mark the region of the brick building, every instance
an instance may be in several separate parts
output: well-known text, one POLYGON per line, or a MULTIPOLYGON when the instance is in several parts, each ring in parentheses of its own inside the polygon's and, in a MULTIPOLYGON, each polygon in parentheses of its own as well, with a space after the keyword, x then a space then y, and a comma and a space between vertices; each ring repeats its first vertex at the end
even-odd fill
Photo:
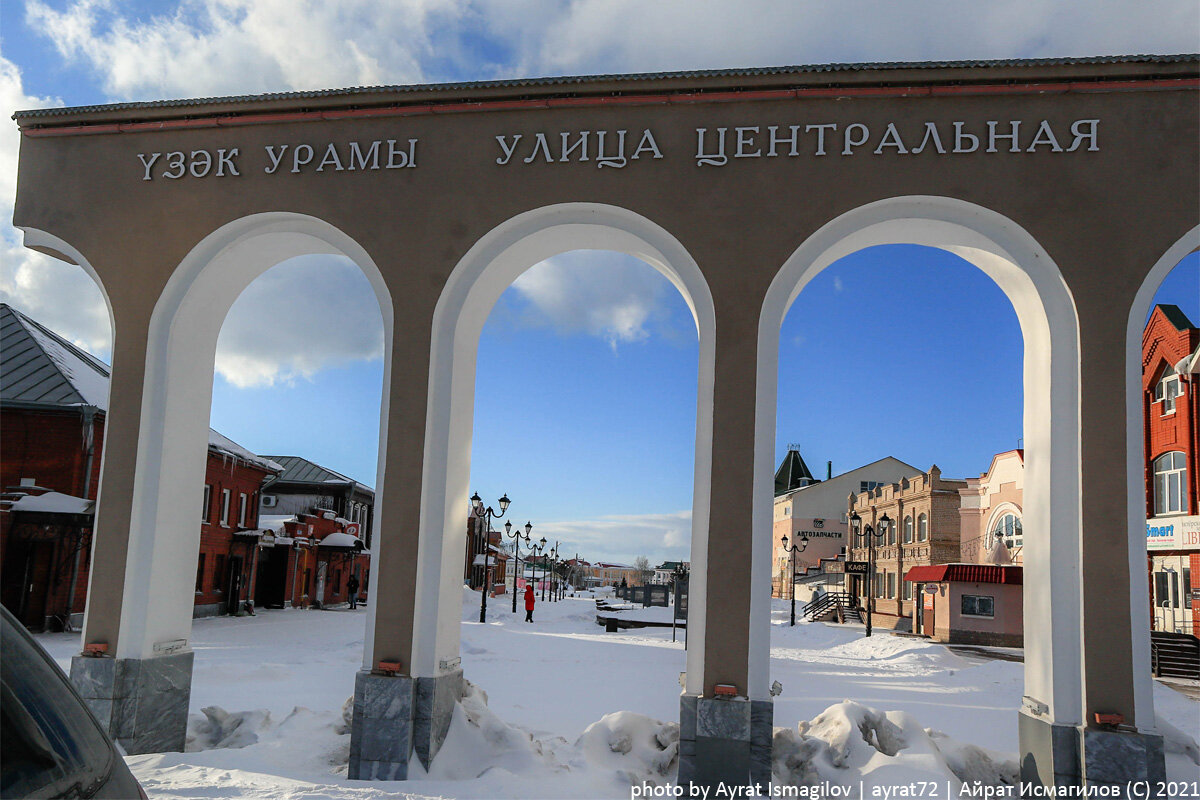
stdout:
POLYGON ((370 578, 370 552, 361 538, 359 524, 338 516, 330 509, 315 508, 307 513, 263 515, 259 522, 266 532, 257 545, 257 574, 254 590, 255 604, 265 608, 300 607, 320 608, 349 602, 347 583, 351 575, 358 575, 360 600, 365 600, 370 578))
MULTIPOLYGON (((960 560, 961 517, 959 491, 968 485, 964 480, 943 479, 939 468, 935 464, 928 472, 851 495, 847 513, 860 515, 864 529, 868 525, 878 531, 878 521, 885 514, 893 521, 885 538, 875 538, 874 623, 877 627, 907 629, 912 619, 914 585, 902 578, 911 567, 953 563, 960 560)), ((851 533, 850 561, 868 561, 866 533, 856 537, 851 533)), ((867 603, 867 585, 865 580, 853 575, 850 588, 864 608, 867 603)))
MULTIPOLYGON (((0 505, 0 572, 3 604, 33 629, 82 622, 90 563, 92 508, 97 494, 108 394, 109 368, 103 362, 13 308, 0 303, 0 483, 6 501, 0 505)), ((249 597, 250 561, 247 555, 256 537, 258 490, 263 479, 280 468, 210 429, 206 471, 197 574, 195 614, 225 613, 235 597, 234 611, 249 597)))
POLYGON ((1143 333, 1142 354, 1143 423, 1145 457, 1145 483, 1148 569, 1153 629, 1178 633, 1200 633, 1200 582, 1195 576, 1200 575, 1200 475, 1198 433, 1200 426, 1200 392, 1196 392, 1200 373, 1200 332, 1176 305, 1155 305, 1143 333))

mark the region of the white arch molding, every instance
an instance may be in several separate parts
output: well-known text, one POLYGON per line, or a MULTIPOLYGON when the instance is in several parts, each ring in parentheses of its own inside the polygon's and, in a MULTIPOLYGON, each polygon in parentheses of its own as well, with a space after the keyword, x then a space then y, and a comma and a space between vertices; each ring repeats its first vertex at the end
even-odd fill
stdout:
POLYGON ((764 574, 769 567, 770 520, 777 393, 779 333, 788 308, 811 279, 839 258, 867 247, 886 244, 914 244, 940 248, 961 257, 992 277, 1014 306, 1024 339, 1024 421, 1026 484, 1023 515, 1027 529, 1053 534, 1030 537, 1025 564, 1025 694, 1047 706, 1038 716, 1050 724, 1077 725, 1082 724, 1079 344, 1077 314, 1067 286, 1049 255, 1026 231, 1003 215, 953 197, 909 196, 880 200, 845 213, 816 231, 788 258, 767 291, 759 326, 753 529, 754 562, 750 664, 751 697, 765 698, 769 674, 769 596, 764 574))
MULTIPOLYGON (((543 260, 571 250, 613 250, 637 257, 658 270, 676 286, 692 311, 699 335, 699 363, 691 550, 693 567, 687 691, 700 694, 703 676, 704 608, 712 439, 715 311, 709 287, 694 259, 675 238, 651 220, 621 207, 592 203, 567 203, 534 209, 507 220, 482 237, 456 265, 440 297, 433 318, 428 405, 423 468, 412 667, 413 676, 434 677, 459 654, 461 599, 461 535, 465 531, 478 342, 486 317, 503 291, 526 269, 543 260)), ((369 638, 363 666, 372 665, 369 638)))
MULTIPOLYGON (((48 232, 28 227, 22 228, 24 246, 49 254, 63 261, 79 266, 91 279, 99 290, 107 311, 111 338, 110 343, 110 351, 115 354, 118 337, 123 333, 118 331, 112 301, 102 279, 86 257, 76 248, 64 240, 48 232)), ((96 499, 95 508, 98 517, 101 512, 100 500, 103 489, 104 461, 109 448, 105 447, 110 427, 105 424, 101 442, 97 443, 100 451, 100 461, 97 474, 99 478, 96 488, 96 499)), ((84 630, 92 607, 90 597, 94 583, 89 579, 87 585, 87 598, 84 611, 84 630)), ((95 537, 92 537, 88 561, 89 566, 94 563, 95 537)))
MULTIPOLYGON (((152 657, 154 643, 190 638, 199 531, 192 517, 179 509, 197 508, 204 479, 216 344, 221 327, 233 302, 250 283, 269 268, 291 257, 319 254, 348 256, 360 267, 376 292, 383 321, 385 346, 384 387, 389 386, 392 302, 379 270, 365 250, 341 230, 315 217, 285 212, 270 212, 243 217, 214 231, 193 248, 173 272, 155 306, 149 323, 145 372, 127 563, 120 636, 116 656, 123 659, 152 657)), ((385 391, 382 399, 379 462, 382 467, 387 425, 388 397, 385 391)), ((386 488, 379 485, 377 498, 386 488)))
MULTIPOLYGON (((1128 515, 1130 586, 1141 586, 1146 579, 1145 494, 1145 444, 1143 435, 1142 376, 1141 348, 1146 318, 1150 312, 1154 296, 1166 276, 1186 256, 1200 249, 1200 226, 1196 226, 1186 233, 1162 255, 1149 271, 1133 300, 1128 319, 1125 353, 1126 377, 1126 404, 1128 515)), ((1151 614, 1149 597, 1145 591, 1132 591, 1131 596, 1130 621, 1133 638, 1133 674, 1138 677, 1151 675, 1149 629, 1151 614)), ((1152 681, 1147 677, 1134 685, 1134 699, 1139 729, 1152 732, 1154 728, 1152 681)))

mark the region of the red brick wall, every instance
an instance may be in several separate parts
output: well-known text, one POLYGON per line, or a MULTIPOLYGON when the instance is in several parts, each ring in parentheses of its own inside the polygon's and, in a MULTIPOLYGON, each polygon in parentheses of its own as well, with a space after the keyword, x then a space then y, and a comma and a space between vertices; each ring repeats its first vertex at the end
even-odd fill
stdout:
POLYGON ((195 595, 195 605, 208 605, 231 602, 226 596, 231 558, 239 555, 242 559, 242 579, 239 599, 252 598, 250 582, 253 561, 256 555, 249 539, 234 536, 233 532, 241 528, 252 529, 257 527, 259 492, 266 471, 209 452, 206 467, 205 484, 211 487, 206 521, 202 520, 201 503, 197 504, 195 516, 200 525, 200 553, 205 558, 202 568, 198 565, 199 587, 195 595), (227 489, 231 492, 226 525, 221 525, 222 492, 227 489), (246 495, 246 512, 244 524, 239 524, 239 502, 241 493, 246 495))
POLYGON ((1145 450, 1146 517, 1154 517, 1153 478, 1153 461, 1166 452, 1181 451, 1185 453, 1188 472, 1188 513, 1197 514, 1200 497, 1200 472, 1197 461, 1197 425, 1200 421, 1197 412, 1197 386, 1181 381, 1182 396, 1176 398, 1176 412, 1164 415, 1162 401, 1154 402, 1154 390, 1164 370, 1192 353, 1200 340, 1200 330, 1191 327, 1180 332, 1156 306, 1147 325, 1143 338, 1143 426, 1145 450))

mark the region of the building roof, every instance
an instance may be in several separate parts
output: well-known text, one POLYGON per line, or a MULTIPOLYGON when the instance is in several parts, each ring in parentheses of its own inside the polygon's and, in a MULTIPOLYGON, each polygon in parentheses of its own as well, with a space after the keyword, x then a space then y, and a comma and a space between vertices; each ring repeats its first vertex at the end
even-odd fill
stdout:
POLYGON ((78 407, 89 406, 103 410, 107 407, 109 370, 103 362, 7 304, 0 303, 0 402, 9 405, 60 407, 78 407))
POLYGON ((282 468, 282 472, 274 483, 301 483, 319 485, 351 485, 360 488, 366 492, 373 494, 373 488, 360 483, 349 477, 299 456, 270 455, 265 457, 279 463, 282 468))
POLYGON ((1184 331, 1190 330, 1195 328, 1184 312, 1178 306, 1171 304, 1156 304, 1156 308, 1161 311, 1164 316, 1177 330, 1184 331))
POLYGON ((911 567, 904 576, 905 581, 928 583, 951 581, 1019 585, 1023 584, 1023 571, 1021 566, 956 563, 926 566, 911 567))
POLYGON ((778 496, 807 484, 816 482, 813 476, 797 450, 789 449, 775 474, 775 484, 774 495, 778 496))
POLYGON ((411 96, 416 102, 432 95, 454 95, 454 100, 477 102, 483 98, 521 94, 536 96, 568 96, 605 90, 612 82, 646 84, 644 91, 660 91, 701 79, 717 82, 719 89, 731 84, 756 86, 803 84, 814 79, 837 80, 856 73, 884 72, 877 80, 885 80, 886 73, 927 72, 938 70, 993 70, 1007 68, 1023 71, 1031 68, 1076 67, 1060 80, 1095 77, 1086 67, 1098 65, 1186 65, 1195 63, 1200 56, 1184 53, 1179 55, 1115 55, 1091 57, 903 62, 842 63, 772 67, 644 73, 561 76, 437 84, 389 85, 249 95, 134 102, 99 105, 32 109, 14 112, 13 117, 23 127, 39 124, 53 124, 54 118, 96 115, 161 119, 164 111, 172 115, 204 116, 204 112, 236 114, 245 110, 269 110, 300 101, 313 108, 367 107, 396 100, 392 95, 411 96), (216 107, 201 111, 200 106, 216 107))
MULTIPOLYGON (((9 305, 0 303, 0 405, 47 410, 93 408, 101 412, 107 411, 110 370, 107 364, 9 305)), ((278 472, 282 467, 269 459, 257 455, 209 427, 209 450, 219 455, 238 459, 269 472, 278 472)))

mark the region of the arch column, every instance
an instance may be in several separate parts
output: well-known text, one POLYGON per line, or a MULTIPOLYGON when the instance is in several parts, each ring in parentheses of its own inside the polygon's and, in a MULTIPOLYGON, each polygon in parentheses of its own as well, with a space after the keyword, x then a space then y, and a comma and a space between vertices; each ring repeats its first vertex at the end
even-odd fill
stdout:
POLYGON ((755 484, 755 431, 761 424, 755 386, 759 376, 758 299, 747 299, 744 285, 715 298, 717 316, 713 384, 711 464, 708 473, 721 476, 711 482, 708 535, 703 545, 705 592, 691 602, 704 615, 703 648, 695 659, 689 651, 686 692, 681 696, 679 784, 742 786, 752 782, 765 787, 771 780, 771 744, 773 732, 773 702, 766 689, 769 653, 770 553, 771 503, 763 505, 755 484), (767 537, 751 535, 760 529, 765 515, 767 537), (733 696, 718 695, 718 687, 733 692, 733 696))

